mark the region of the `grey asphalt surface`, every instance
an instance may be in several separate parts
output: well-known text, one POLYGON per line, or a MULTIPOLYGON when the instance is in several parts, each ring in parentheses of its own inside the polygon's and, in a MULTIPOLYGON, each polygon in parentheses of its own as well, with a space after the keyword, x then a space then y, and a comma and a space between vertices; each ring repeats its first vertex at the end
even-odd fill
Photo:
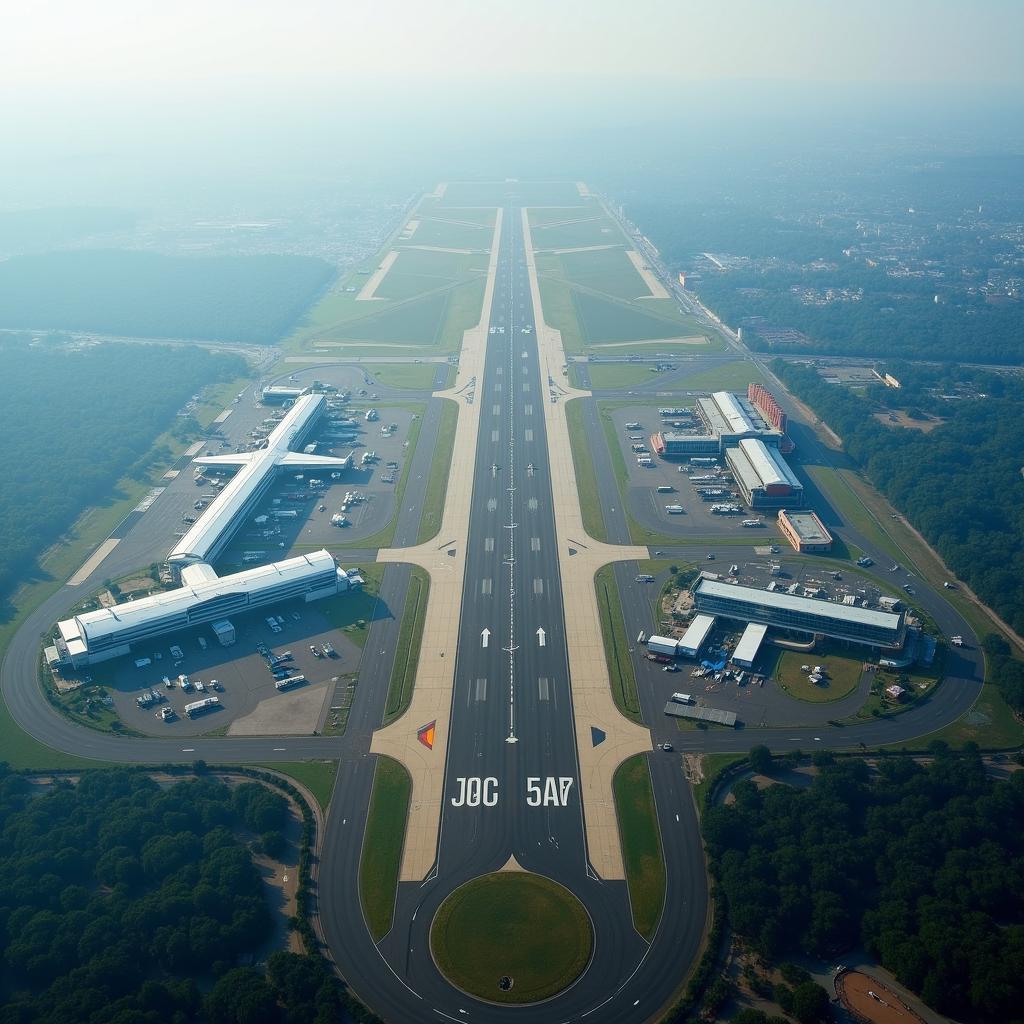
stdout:
MULTIPOLYGON (((0 684, 13 717, 27 732, 56 749, 100 760, 139 763, 179 761, 266 762, 335 757, 341 764, 326 829, 319 893, 321 917, 333 956, 354 990, 378 1013, 393 1022, 512 1019, 629 1022, 649 1020, 664 1006, 698 950, 707 908, 703 858, 694 806, 675 755, 658 752, 649 756, 667 867, 666 911, 649 948, 631 928, 625 884, 599 880, 587 866, 583 814, 577 794, 575 739, 564 638, 541 402, 548 401, 547 384, 540 377, 534 336, 521 334, 518 325, 533 322, 516 209, 507 215, 492 323, 506 330, 491 337, 483 381, 476 391, 482 414, 449 750, 443 816, 436 867, 424 883, 400 886, 394 928, 377 948, 369 937, 359 908, 358 865, 375 761, 368 753, 370 736, 382 719, 410 570, 402 565, 387 568, 380 592, 382 614, 371 625, 345 737, 146 739, 122 738, 78 727, 50 709, 36 682, 37 647, 56 619, 116 570, 118 549, 81 588, 63 588, 30 614, 13 639, 0 670, 0 684), (595 924, 595 959, 576 985, 538 1010, 491 1006, 460 994, 439 975, 428 952, 427 933, 433 911, 460 881, 500 866, 513 853, 524 867, 558 878, 584 902, 595 924), (572 778, 565 805, 530 807, 526 801, 526 779, 572 778), (462 778, 496 779, 495 806, 453 807, 462 778), (514 694, 516 743, 508 743, 514 694), (486 649, 480 638, 484 628, 492 631, 486 649), (536 629, 546 631, 545 647, 539 645, 536 629)), ((935 730, 966 711, 978 695, 983 672, 976 636, 950 605, 917 578, 917 600, 946 634, 961 633, 970 646, 950 651, 945 681, 933 696, 901 715, 841 729, 822 724, 789 728, 681 733, 662 713, 664 681, 638 676, 641 706, 656 741, 671 740, 679 751, 733 751, 764 742, 776 750, 900 742, 935 730)), ((439 403, 430 401, 396 530, 395 545, 414 544, 439 416, 439 403)), ((636 563, 615 566, 628 634, 650 629, 650 590, 635 582, 636 563)), ((808 499, 839 534, 873 556, 882 574, 890 561, 840 518, 825 497, 809 488, 808 499)), ((601 493, 618 494, 600 428, 593 454, 601 493)), ((804 462, 831 457, 810 430, 794 422, 793 432, 804 462)), ((618 500, 603 509, 611 542, 629 542, 625 514, 618 500)), ((678 545, 664 548, 665 557, 702 561, 708 544, 688 544, 682 528, 678 545)), ((122 562, 134 550, 126 544, 152 511, 123 525, 122 562)), ((656 395, 662 381, 633 392, 656 395)), ((143 565, 166 553, 165 545, 142 560, 143 565)), ((353 551, 351 562, 370 553, 353 551)))

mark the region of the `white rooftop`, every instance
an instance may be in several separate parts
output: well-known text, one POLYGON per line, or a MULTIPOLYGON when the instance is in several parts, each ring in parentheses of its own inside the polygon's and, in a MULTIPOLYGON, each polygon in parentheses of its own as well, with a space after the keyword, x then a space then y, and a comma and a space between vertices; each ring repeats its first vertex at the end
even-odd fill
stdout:
POLYGON ((305 577, 336 567, 335 559, 326 549, 281 561, 252 568, 229 576, 191 585, 122 604, 81 614, 57 624, 61 635, 66 641, 79 637, 89 641, 129 627, 143 627, 146 623, 184 612, 198 604, 222 596, 246 592, 255 593, 288 581, 305 577))
POLYGON ((903 615, 899 614, 848 606, 832 602, 790 595, 781 591, 772 592, 703 578, 696 583, 694 592, 738 602, 743 601, 761 605, 767 608, 792 611, 798 613, 824 615, 841 621, 852 622, 895 630, 899 628, 903 615))
POLYGON ((740 441, 738 448, 760 482, 759 486, 764 487, 785 485, 798 490, 803 486, 783 458, 758 439, 747 438, 740 441))
POLYGON ((767 633, 767 625, 750 622, 745 629, 732 657, 735 662, 749 664, 754 661, 767 633))
POLYGON ((346 466, 346 459, 295 453, 290 450, 311 422, 326 406, 326 397, 321 394, 301 396, 267 438, 265 447, 250 453, 199 457, 194 460, 197 465, 240 467, 192 528, 180 540, 168 556, 168 561, 174 563, 208 561, 219 539, 232 525, 251 497, 262 488, 268 477, 283 465, 289 468, 318 467, 340 469, 346 466))
POLYGON ((697 651, 706 639, 715 622, 714 616, 704 614, 698 614, 693 619, 679 642, 679 647, 683 649, 697 651))

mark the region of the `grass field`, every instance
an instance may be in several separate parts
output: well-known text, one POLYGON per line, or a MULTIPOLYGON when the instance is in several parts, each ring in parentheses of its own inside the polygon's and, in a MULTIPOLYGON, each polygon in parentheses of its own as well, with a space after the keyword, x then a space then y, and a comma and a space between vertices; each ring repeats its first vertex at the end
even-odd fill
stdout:
POLYGON ((363 913, 374 940, 378 941, 391 929, 411 790, 411 779, 403 766, 395 760, 380 755, 377 762, 371 799, 363 837, 359 883, 363 913))
POLYGON ((587 363, 587 371, 592 389, 612 389, 627 388, 635 385, 651 383, 661 375, 656 372, 652 373, 650 365, 630 363, 592 363, 587 363))
POLYGON ((827 703, 842 699, 855 690, 860 680, 864 664, 862 660, 850 657, 836 647, 826 643, 821 651, 808 652, 782 651, 776 664, 775 675, 784 691, 795 699, 815 703, 827 703), (803 664, 820 665, 827 673, 824 683, 816 685, 808 681, 808 673, 801 670, 803 664))
POLYGON ((337 775, 338 765, 336 761, 317 760, 313 761, 270 763, 257 766, 285 774, 304 786, 312 793, 322 810, 326 811, 330 801, 337 775))
POLYGON ((412 566, 410 580, 389 687, 385 711, 385 720, 391 720, 405 712, 412 698, 422 639, 423 628, 430 586, 429 576, 425 570, 417 566, 412 566))
POLYGON ((429 215, 412 217, 420 222, 411 237, 400 239, 395 244, 399 246, 433 246, 447 248, 482 250, 489 250, 493 239, 494 211, 487 211, 487 217, 478 222, 468 219, 456 209, 442 216, 432 211, 429 215))
POLYGON ((557 257, 563 274, 571 282, 629 301, 649 295, 650 289, 628 257, 624 248, 618 247, 610 249, 601 249, 563 254, 557 257))
POLYGON ((914 749, 926 749, 931 742, 939 740, 960 748, 967 742, 973 742, 983 749, 998 749, 1017 748, 1024 744, 1024 727, 1006 703, 996 686, 986 683, 982 688, 979 698, 971 709, 954 722, 939 731, 896 746, 914 749))
POLYGON ((756 382, 768 385, 768 382, 752 362, 743 359, 724 363, 714 369, 702 371, 684 379, 683 386, 688 390, 704 390, 709 391, 724 390, 745 392, 749 383, 756 382))
POLYGON ((494 1002, 519 1004, 537 1002, 563 991, 582 973, 590 959, 593 942, 592 926, 584 907, 567 889, 540 875, 516 871, 495 873, 471 880, 451 894, 441 906, 431 925, 430 944, 438 968, 455 986, 472 995, 494 1002), (505 991, 498 984, 501 977, 511 978, 512 986, 505 991))
POLYGON ((601 510, 601 504, 589 441, 583 426, 583 399, 573 399, 565 407, 575 472, 578 494, 580 502, 584 528, 588 534, 596 540, 607 541, 607 535, 601 510))
POLYGON ((585 343, 626 342, 665 339, 703 334, 696 323, 688 318, 673 315, 675 307, 670 300, 649 300, 643 308, 578 289, 573 289, 574 307, 585 343))
POLYGON ((643 722, 618 590, 611 565, 601 567, 595 575, 595 584, 601 621, 601 629, 613 697, 617 706, 624 716, 636 722, 643 722))
POLYGON ((417 538, 417 543, 422 543, 436 536, 441 526, 454 446, 459 410, 454 401, 445 398, 442 402, 441 418, 426 489, 417 538))
POLYGON ((402 249, 374 293, 376 299, 408 299, 450 285, 476 273, 486 272, 486 258, 481 255, 407 249, 402 249))
POLYGON ((438 203, 439 210, 454 206, 476 207, 483 206, 495 207, 509 204, 531 206, 578 206, 586 202, 580 195, 574 182, 542 182, 501 181, 497 182, 448 182, 443 198, 438 203))
POLYGON ((538 282, 544 322, 560 331, 564 350, 567 355, 578 355, 586 353, 586 349, 573 302, 573 291, 565 282, 549 276, 538 276, 538 282))
POLYGON ((437 371, 437 364, 431 363, 405 363, 370 364, 362 367, 366 372, 372 374, 378 382, 392 386, 417 390, 432 390, 434 377, 437 371))
POLYGON ((665 889, 665 867, 649 770, 645 755, 639 754, 623 762, 614 774, 613 787, 633 918, 634 927, 648 941, 652 938, 663 908, 665 889))

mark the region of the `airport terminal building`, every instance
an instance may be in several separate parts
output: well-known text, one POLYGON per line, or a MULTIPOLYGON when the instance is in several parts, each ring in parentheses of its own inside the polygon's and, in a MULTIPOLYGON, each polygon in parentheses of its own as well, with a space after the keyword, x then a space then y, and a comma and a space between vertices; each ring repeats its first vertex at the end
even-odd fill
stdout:
POLYGON ((769 591, 702 578, 693 587, 694 604, 697 611, 703 614, 815 635, 820 635, 888 650, 902 649, 906 636, 905 612, 892 613, 769 591))
POLYGON ((196 457, 194 461, 198 466, 238 468, 199 520, 169 553, 167 562, 179 588, 73 616, 58 623, 54 644, 45 650, 48 663, 79 668, 129 654, 135 646, 167 633, 208 623, 215 623, 218 640, 235 634, 228 616, 264 606, 300 598, 307 602, 346 592, 363 584, 358 572, 343 570, 326 549, 220 577, 211 563, 218 557, 270 487, 279 471, 295 469, 339 471, 348 467, 351 460, 292 451, 304 442, 328 408, 323 394, 300 395, 260 448, 254 452, 196 457))
POLYGON ((298 598, 308 602, 342 593, 361 587, 363 581, 358 572, 343 570, 327 550, 253 568, 220 578, 207 566, 191 566, 185 570, 186 586, 129 602, 80 614, 59 622, 56 652, 60 662, 79 668, 129 654, 136 645, 168 633, 208 623, 220 622, 232 615, 298 598))

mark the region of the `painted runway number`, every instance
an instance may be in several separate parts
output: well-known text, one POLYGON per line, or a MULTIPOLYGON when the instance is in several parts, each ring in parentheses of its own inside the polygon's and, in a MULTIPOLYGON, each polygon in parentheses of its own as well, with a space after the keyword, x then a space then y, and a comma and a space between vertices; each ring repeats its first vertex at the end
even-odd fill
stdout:
POLYGON ((545 806, 567 806, 569 794, 574 781, 572 777, 547 777, 543 780, 539 777, 528 777, 527 782, 527 804, 532 807, 545 806))
POLYGON ((492 807, 496 805, 498 800, 498 780, 493 777, 458 777, 456 781, 459 787, 458 795, 451 799, 452 805, 456 807, 466 806, 471 807, 483 806, 492 807))

